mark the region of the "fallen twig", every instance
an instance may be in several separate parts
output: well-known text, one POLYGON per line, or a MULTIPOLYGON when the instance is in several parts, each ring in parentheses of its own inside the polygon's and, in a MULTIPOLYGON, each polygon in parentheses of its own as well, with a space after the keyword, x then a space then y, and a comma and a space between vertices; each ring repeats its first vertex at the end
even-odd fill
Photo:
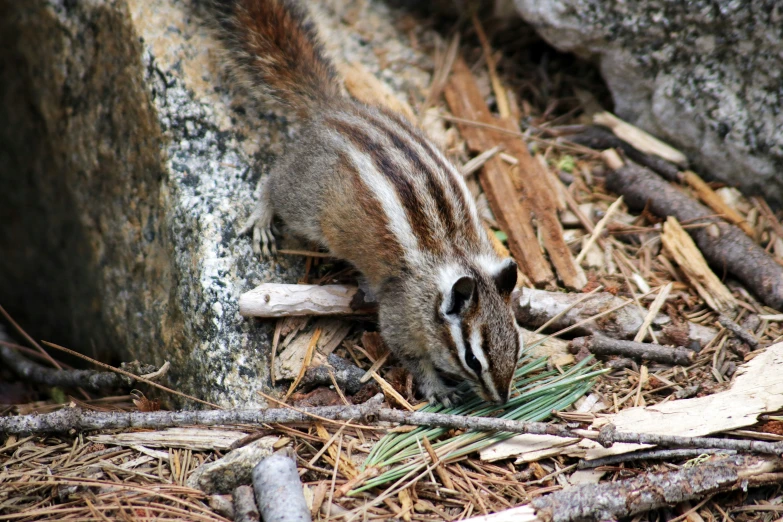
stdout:
POLYGON ((645 131, 620 119, 610 112, 602 112, 594 115, 593 118, 594 123, 604 126, 612 130, 613 133, 623 140, 644 153, 658 156, 670 162, 679 166, 683 166, 687 164, 687 157, 680 151, 663 142, 645 131))
MULTIPOLYGON (((534 499, 532 503, 538 517, 545 522, 566 522, 574 520, 612 520, 720 492, 744 488, 757 477, 763 480, 764 475, 783 468, 783 461, 778 458, 763 458, 748 456, 731 456, 675 471, 642 475, 629 479, 606 483, 577 485, 571 488, 534 499)), ((764 483, 756 480, 755 484, 764 483)))
POLYGON ((733 333, 734 335, 753 349, 757 348, 759 344, 758 339, 750 332, 745 329, 725 315, 721 314, 718 318, 718 322, 725 328, 733 333))
POLYGON ((67 408, 49 414, 8 417, 0 417, 0 433, 63 432, 74 430, 92 430, 134 428, 161 428, 187 425, 278 424, 312 423, 317 420, 339 422, 359 420, 367 425, 386 422, 398 425, 412 425, 487 432, 502 432, 550 435, 569 438, 580 437, 596 439, 605 447, 617 442, 661 445, 659 446, 717 448, 777 455, 783 454, 783 443, 699 437, 687 437, 638 433, 616 432, 610 424, 598 431, 570 430, 560 426, 538 422, 527 422, 488 417, 475 417, 427 412, 399 410, 380 407, 383 395, 379 395, 361 405, 302 408, 285 408, 261 410, 237 410, 130 412, 101 412, 85 411, 78 408, 67 408))
POLYGON ((302 484, 298 473, 295 460, 279 452, 272 455, 262 460, 253 470, 253 484, 257 504, 264 522, 302 522, 312 520, 311 515, 304 496, 302 484))
POLYGON ((638 359, 643 359, 668 364, 686 366, 693 364, 695 357, 695 352, 681 347, 670 347, 649 343, 644 343, 614 339, 596 333, 588 337, 580 337, 572 340, 569 349, 572 353, 577 353, 581 350, 585 350, 595 355, 618 355, 638 359))
POLYGON ((660 449, 646 450, 604 457, 591 460, 581 460, 578 464, 578 469, 593 469, 604 466, 616 466, 620 464, 645 460, 665 460, 669 461, 694 458, 707 454, 735 454, 736 450, 720 449, 690 448, 684 449, 660 449))
POLYGON ((606 180, 607 188, 624 196, 629 206, 639 209, 647 207, 650 211, 662 217, 673 215, 681 222, 696 223, 706 225, 688 230, 707 260, 721 272, 726 269, 733 274, 770 307, 777 309, 783 308, 783 268, 763 249, 738 228, 715 217, 712 211, 694 200, 650 170, 629 161, 623 166, 608 173, 606 180))
POLYGON ((365 371, 335 354, 329 354, 327 357, 327 364, 311 367, 307 369, 300 383, 303 388, 310 388, 319 385, 332 385, 332 374, 341 389, 352 395, 358 392, 365 385, 361 380, 365 373, 365 371))
POLYGON ((695 448, 702 448, 734 450, 738 452, 746 452, 776 455, 783 455, 783 443, 777 442, 773 443, 755 440, 748 440, 726 439, 711 437, 694 437, 624 432, 618 432, 613 425, 609 424, 601 428, 597 441, 604 447, 610 447, 616 443, 648 444, 666 447, 695 448))
POLYGON ((0 359, 13 371, 20 377, 36 383, 47 385, 72 388, 79 387, 92 391, 108 390, 131 386, 135 380, 130 377, 110 372, 102 372, 90 370, 58 369, 45 367, 29 360, 14 350, 4 345, 0 345, 0 359))
POLYGON ((45 345, 64 352, 87 361, 95 365, 144 383, 161 390, 193 401, 202 404, 215 408, 220 409, 220 406, 200 399, 198 398, 161 385, 151 380, 144 376, 135 375, 123 369, 117 368, 96 360, 85 355, 65 347, 46 341, 41 341, 45 345))

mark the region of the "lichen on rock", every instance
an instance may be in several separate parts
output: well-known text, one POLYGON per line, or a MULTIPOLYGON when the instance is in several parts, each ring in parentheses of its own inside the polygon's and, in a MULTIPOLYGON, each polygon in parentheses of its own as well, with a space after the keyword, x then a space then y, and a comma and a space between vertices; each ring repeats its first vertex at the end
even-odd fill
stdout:
POLYGON ((514 0, 519 12, 550 44, 563 51, 572 52, 596 62, 612 93, 618 115, 681 148, 709 176, 740 187, 745 192, 763 194, 776 205, 783 205, 783 178, 779 174, 783 168, 783 5, 773 0, 757 0, 728 2, 649 0, 634 2, 604 2, 597 0, 514 0))
MULTIPOLYGON (((294 282, 302 275, 302 259, 283 255, 262 263, 252 253, 249 238, 236 235, 254 204, 257 183, 295 135, 297 125, 276 107, 252 101, 233 84, 221 60, 220 46, 207 27, 203 0, 93 0, 85 3, 65 0, 0 0, 0 186, 0 272, 0 302, 37 338, 48 339, 111 362, 137 360, 158 365, 171 362, 167 386, 224 406, 264 404, 257 392, 269 388, 268 365, 272 323, 242 319, 238 311, 238 295, 264 282, 294 282)), ((407 40, 389 21, 395 16, 384 3, 333 0, 320 5, 317 20, 334 57, 359 62, 403 93, 424 90, 429 74, 413 66, 403 75, 390 74, 404 64, 427 63, 427 58, 403 43, 407 40)), ((187 403, 168 396, 173 406, 187 403)))

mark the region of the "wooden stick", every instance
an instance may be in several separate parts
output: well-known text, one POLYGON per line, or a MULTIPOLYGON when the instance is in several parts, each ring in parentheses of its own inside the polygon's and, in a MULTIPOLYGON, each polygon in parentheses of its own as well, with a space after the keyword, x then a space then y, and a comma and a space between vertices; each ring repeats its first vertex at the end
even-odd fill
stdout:
POLYGON ((733 274, 767 305, 778 310, 783 309, 783 268, 763 249, 738 228, 714 217, 711 210, 692 199, 648 169, 628 161, 622 168, 608 172, 606 180, 607 188, 624 196, 627 203, 633 208, 641 209, 646 207, 658 216, 675 216, 680 222, 697 223, 710 225, 688 230, 705 258, 721 272, 725 270, 733 274))
POLYGON ((663 287, 660 291, 651 305, 646 315, 643 323, 633 340, 636 342, 641 343, 646 336, 648 329, 653 341, 657 343, 656 335, 650 327, 653 321, 657 316, 662 306, 664 305, 673 286, 672 281, 663 287))
POLYGON ((622 196, 611 204, 604 215, 595 226, 594 230, 591 232, 591 236, 575 259, 576 264, 581 263, 581 262, 598 239, 614 213, 618 209, 622 203, 622 196))
POLYGON ((602 112, 594 115, 593 119, 595 123, 609 128, 620 138, 633 146, 640 151, 649 154, 653 154, 673 163, 682 166, 687 165, 687 157, 681 152, 635 126, 628 123, 618 118, 614 114, 607 112, 602 112))
POLYGON ((584 349, 595 355, 618 355, 635 359, 644 359, 666 364, 686 366, 693 364, 695 357, 695 352, 681 347, 669 347, 656 344, 651 344, 613 339, 598 334, 588 337, 580 337, 572 340, 569 347, 569 351, 576 352, 584 349))
POLYGON ((265 283, 241 295, 239 299, 240 314, 245 317, 262 317, 266 318, 275 317, 325 315, 344 315, 365 314, 374 310, 374 303, 356 303, 358 287, 339 285, 300 285, 265 283))
POLYGON ((474 13, 472 17, 474 28, 479 39, 487 66, 488 71, 495 96, 499 113, 502 118, 509 118, 511 115, 507 94, 498 76, 495 62, 491 46, 478 16, 474 13))

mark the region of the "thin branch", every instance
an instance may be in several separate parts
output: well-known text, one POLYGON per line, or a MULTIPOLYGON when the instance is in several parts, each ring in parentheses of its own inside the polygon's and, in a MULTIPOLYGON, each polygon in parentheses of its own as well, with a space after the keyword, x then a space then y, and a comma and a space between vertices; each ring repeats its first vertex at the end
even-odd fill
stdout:
POLYGON ((427 412, 398 410, 382 407, 383 394, 379 394, 362 405, 303 408, 255 409, 136 412, 99 412, 85 411, 78 408, 65 408, 49 414, 8 417, 0 417, 0 433, 58 432, 112 429, 139 428, 161 429, 175 426, 237 424, 285 424, 312 423, 314 419, 330 421, 344 421, 361 420, 366 424, 391 423, 395 425, 415 425, 484 432, 502 432, 550 435, 569 438, 582 437, 593 439, 607 447, 616 442, 621 442, 676 447, 733 449, 739 451, 778 455, 783 454, 783 442, 773 442, 697 437, 689 437, 617 432, 612 425, 606 426, 599 432, 584 430, 570 430, 560 426, 538 422, 527 422, 487 417, 473 417, 427 412))
POLYGON ((618 355, 638 359, 644 359, 666 364, 686 366, 693 364, 695 357, 694 351, 679 347, 669 347, 656 344, 613 339, 599 334, 595 334, 591 336, 575 338, 571 341, 569 351, 576 353, 583 349, 595 355, 618 355))
POLYGON ((90 370, 77 370, 55 369, 43 366, 29 360, 16 351, 4 345, 0 345, 0 359, 15 373, 20 377, 30 381, 48 386, 54 386, 72 388, 81 387, 93 391, 107 390, 131 386, 135 379, 110 372, 101 372, 90 370))
POLYGON ((759 343, 758 339, 750 332, 745 329, 725 315, 721 314, 718 318, 718 322, 725 328, 733 333, 737 338, 749 345, 752 350, 758 347, 759 343))
POLYGON ((221 409, 218 405, 208 402, 161 385, 143 377, 135 375, 124 370, 116 368, 91 358, 83 354, 56 344, 45 341, 41 342, 48 346, 85 360, 105 369, 121 374, 159 389, 176 395, 214 408, 221 409))
POLYGON ((695 458, 707 454, 735 454, 736 450, 695 448, 688 448, 686 449, 656 449, 608 456, 591 460, 581 460, 578 464, 578 469, 593 469, 604 466, 616 466, 623 463, 636 462, 643 460, 665 460, 669 462, 676 460, 695 458))

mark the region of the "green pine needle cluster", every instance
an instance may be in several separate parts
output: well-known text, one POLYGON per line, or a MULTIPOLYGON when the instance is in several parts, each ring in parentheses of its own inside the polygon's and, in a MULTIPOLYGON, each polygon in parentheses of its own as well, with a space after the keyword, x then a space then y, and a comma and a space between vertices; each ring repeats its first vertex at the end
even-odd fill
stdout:
MULTIPOLYGON (((440 405, 428 405, 421 411, 458 415, 492 417, 524 421, 543 421, 550 417, 553 410, 561 410, 571 405, 591 388, 595 380, 605 370, 597 370, 590 357, 562 372, 555 369, 547 370, 547 357, 535 359, 524 355, 514 376, 514 390, 511 401, 502 406, 492 405, 475 396, 464 403, 448 409, 440 405)), ((515 434, 506 432, 486 433, 472 431, 446 438, 440 438, 450 430, 444 428, 419 427, 407 433, 391 433, 384 436, 373 448, 365 462, 364 467, 388 468, 378 476, 369 480, 350 493, 355 494, 399 479, 411 473, 426 469, 431 460, 421 445, 421 439, 426 436, 435 450, 448 446, 448 452, 439 459, 445 462, 482 449, 494 443, 513 437, 515 434)))

